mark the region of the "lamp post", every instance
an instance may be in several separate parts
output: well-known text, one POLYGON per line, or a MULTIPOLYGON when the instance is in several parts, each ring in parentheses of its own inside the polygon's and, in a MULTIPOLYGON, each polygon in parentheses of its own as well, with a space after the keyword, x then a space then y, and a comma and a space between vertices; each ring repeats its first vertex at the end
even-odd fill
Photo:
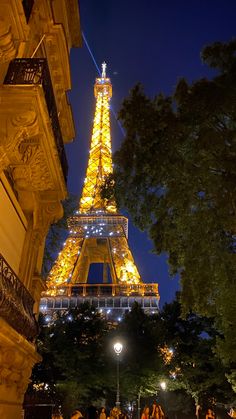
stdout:
POLYGON ((163 382, 160 382, 160 386, 163 391, 163 406, 165 415, 167 414, 166 411, 166 392, 165 394, 167 387, 167 385, 165 381, 161 381, 163 382))
POLYGON ((122 351, 123 347, 123 346, 120 342, 116 342, 113 347, 115 352, 117 356, 117 385, 116 402, 116 407, 119 408, 120 406, 120 394, 119 377, 119 357, 122 351))

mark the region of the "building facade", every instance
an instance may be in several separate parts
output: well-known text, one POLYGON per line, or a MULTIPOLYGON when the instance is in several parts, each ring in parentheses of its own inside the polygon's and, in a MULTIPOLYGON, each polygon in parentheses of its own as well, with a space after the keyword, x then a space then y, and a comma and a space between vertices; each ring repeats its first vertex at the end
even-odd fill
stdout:
POLYGON ((67 98, 67 92, 71 87, 69 55, 71 47, 81 46, 81 38, 78 0, 0 0, 0 7, 0 415, 1 419, 22 418, 22 403, 33 365, 40 360, 34 344, 37 328, 36 320, 41 292, 45 287, 41 277, 41 271, 45 240, 49 226, 63 215, 61 202, 67 195, 66 183, 67 166, 64 143, 72 141, 75 135, 73 119, 70 105, 67 98))

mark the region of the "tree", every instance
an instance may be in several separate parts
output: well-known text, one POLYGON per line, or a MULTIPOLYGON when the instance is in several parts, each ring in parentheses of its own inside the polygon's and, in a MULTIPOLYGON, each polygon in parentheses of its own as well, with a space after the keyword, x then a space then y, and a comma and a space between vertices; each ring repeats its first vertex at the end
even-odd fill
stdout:
MULTIPOLYGON (((232 394, 230 386, 225 377, 228 371, 214 356, 213 351, 217 334, 212 325, 212 321, 192 314, 187 316, 185 320, 180 317, 181 310, 179 302, 175 300, 172 304, 166 304, 161 312, 152 316, 145 314, 139 305, 135 304, 118 325, 111 326, 95 309, 87 304, 83 304, 78 308, 54 317, 53 321, 47 323, 45 318, 41 318, 41 332, 37 340, 38 350, 42 357, 42 362, 34 367, 28 392, 28 396, 43 403, 48 402, 62 406, 63 413, 68 415, 73 409, 79 406, 84 408, 94 402, 101 406, 105 398, 107 406, 114 407, 116 391, 116 359, 112 345, 117 338, 122 340, 124 346, 120 360, 120 385, 122 406, 129 401, 142 398, 141 402, 145 400, 149 403, 151 398, 157 394, 161 401, 160 383, 163 379, 168 380, 168 410, 172 400, 172 410, 181 410, 181 408, 174 407, 171 392, 173 392, 175 400, 180 404, 185 394, 191 395, 192 399, 208 403, 213 397, 217 402, 226 403, 231 402, 232 394), (174 356, 164 363, 163 348, 174 348, 174 356)), ((188 409, 194 409, 188 402, 188 409)), ((164 397, 161 402, 167 402, 164 397)))
POLYGON ((156 393, 159 382, 158 378, 161 372, 162 360, 158 350, 158 325, 154 317, 150 317, 144 313, 139 305, 135 304, 130 313, 128 313, 119 325, 111 327, 98 311, 86 304, 82 304, 78 309, 74 309, 61 315, 56 315, 52 322, 47 323, 45 317, 41 319, 42 328, 37 342, 38 350, 42 356, 42 362, 33 369, 32 382, 27 392, 33 395, 37 392, 47 398, 50 397, 58 405, 62 404, 63 412, 68 414, 73 408, 89 406, 93 402, 101 403, 105 398, 108 406, 114 406, 116 393, 116 360, 112 344, 118 336, 124 341, 124 347, 120 367, 121 402, 127 402, 131 399, 136 400, 138 395, 144 396, 156 393))
POLYGON ((141 307, 138 303, 134 303, 130 312, 126 313, 124 318, 115 331, 115 334, 119 336, 124 343, 124 352, 122 357, 121 372, 121 386, 122 394, 125 395, 126 400, 135 400, 141 397, 150 396, 156 394, 160 379, 163 364, 160 352, 158 350, 158 346, 160 342, 160 337, 158 333, 158 323, 159 316, 150 316, 144 313, 141 307))
POLYGON ((164 347, 173 349, 173 356, 169 357, 166 365, 170 378, 168 387, 173 390, 183 390, 192 397, 196 404, 200 404, 206 408, 215 404, 221 405, 233 402, 234 394, 229 383, 226 378, 228 370, 223 366, 221 361, 215 356, 214 352, 215 342, 218 334, 213 325, 213 320, 199 316, 193 313, 189 313, 185 320, 181 318, 181 307, 178 298, 169 304, 165 304, 161 313, 164 343, 164 347))
POLYGON ((105 397, 110 385, 110 370, 106 368, 106 352, 103 347, 106 347, 105 338, 108 332, 108 328, 107 323, 93 307, 85 303, 77 309, 72 310, 60 315, 56 315, 52 323, 45 324, 46 320, 42 317, 43 326, 37 342, 38 349, 43 358, 41 363, 34 368, 32 376, 32 384, 29 390, 31 393, 38 388, 45 392, 50 394, 57 404, 61 404, 64 413, 68 414, 79 405, 85 407, 93 400, 98 400, 105 397))
POLYGON ((199 314, 214 318, 219 334, 217 345, 217 350, 225 364, 231 366, 233 381, 236 359, 236 297, 236 264, 235 260, 236 246, 236 167, 235 163, 236 151, 236 40, 226 44, 217 43, 204 49, 202 55, 204 62, 215 68, 218 73, 212 80, 202 79, 190 85, 184 80, 180 80, 172 97, 165 97, 161 94, 153 99, 146 97, 141 86, 136 86, 122 105, 119 116, 126 131, 126 136, 119 151, 115 155, 115 173, 114 178, 109 177, 103 191, 104 196, 110 198, 114 179, 116 198, 120 206, 126 208, 139 228, 146 229, 153 241, 157 253, 165 252, 169 254, 170 269, 172 274, 179 273, 182 287, 182 307, 184 315, 191 309, 199 314))

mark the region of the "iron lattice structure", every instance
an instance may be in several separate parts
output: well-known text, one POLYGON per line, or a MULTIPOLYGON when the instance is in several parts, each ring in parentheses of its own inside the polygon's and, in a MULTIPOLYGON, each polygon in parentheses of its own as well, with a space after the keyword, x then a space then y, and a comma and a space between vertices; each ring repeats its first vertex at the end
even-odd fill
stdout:
POLYGON ((106 176, 112 173, 112 162, 109 103, 112 93, 112 87, 110 79, 106 77, 105 64, 103 64, 102 76, 96 79, 94 90, 96 101, 96 105, 88 164, 81 197, 79 207, 74 216, 68 219, 69 235, 58 257, 49 274, 47 283, 48 289, 44 296, 63 296, 95 294, 98 298, 103 293, 113 295, 139 295, 143 296, 147 295, 155 297, 159 302, 158 284, 144 284, 141 278, 128 245, 128 222, 127 218, 118 213, 115 201, 110 202, 101 197, 101 187, 106 176), (90 265, 96 263, 103 264, 103 280, 101 286, 90 287, 88 283, 88 276, 90 265))

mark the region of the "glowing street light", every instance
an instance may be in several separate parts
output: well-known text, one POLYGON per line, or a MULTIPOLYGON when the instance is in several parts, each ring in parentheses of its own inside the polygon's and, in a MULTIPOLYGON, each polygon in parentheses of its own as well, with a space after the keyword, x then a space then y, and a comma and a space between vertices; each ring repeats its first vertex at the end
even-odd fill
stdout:
POLYGON ((116 342, 114 345, 114 349, 115 353, 119 356, 121 353, 122 352, 123 346, 120 342, 116 342))
POLYGON ((163 391, 165 391, 167 386, 165 381, 162 381, 160 384, 161 387, 163 391))
POLYGON ((117 386, 116 403, 116 407, 119 408, 120 406, 120 394, 119 377, 119 357, 122 351, 123 347, 122 343, 118 342, 116 342, 113 347, 115 352, 117 356, 117 386))

